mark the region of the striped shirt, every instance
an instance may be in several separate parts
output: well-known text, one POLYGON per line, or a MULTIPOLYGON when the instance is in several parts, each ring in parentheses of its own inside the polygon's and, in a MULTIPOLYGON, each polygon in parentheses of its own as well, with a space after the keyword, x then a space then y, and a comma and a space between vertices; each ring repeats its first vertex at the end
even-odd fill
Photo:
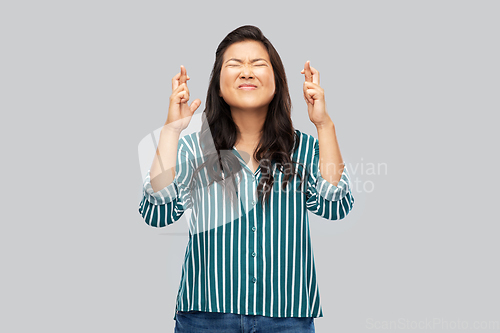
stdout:
MULTIPOLYGON (((302 168, 301 176, 306 178, 299 189, 300 178, 293 176, 285 191, 280 187, 284 174, 274 166, 274 182, 269 201, 263 205, 257 200, 257 189, 261 176, 260 167, 253 173, 234 146, 232 151, 242 164, 242 170, 235 176, 239 181, 236 191, 240 207, 232 206, 223 194, 223 187, 215 181, 210 187, 190 191, 188 185, 196 167, 205 162, 199 142, 200 131, 179 138, 176 172, 173 182, 156 193, 152 189, 148 171, 143 186, 143 197, 139 206, 139 212, 147 224, 153 227, 164 227, 177 221, 188 208, 192 210, 189 220, 189 234, 177 297, 174 321, 177 311, 193 311, 218 312, 275 317, 323 317, 322 308, 316 274, 313 249, 310 236, 308 211, 329 220, 341 220, 351 211, 354 202, 346 163, 337 187, 321 177, 319 166, 319 140, 296 129, 300 142, 292 157, 293 161, 303 163, 307 169, 302 168)), ((205 167, 194 177, 207 184, 208 174, 205 167)))

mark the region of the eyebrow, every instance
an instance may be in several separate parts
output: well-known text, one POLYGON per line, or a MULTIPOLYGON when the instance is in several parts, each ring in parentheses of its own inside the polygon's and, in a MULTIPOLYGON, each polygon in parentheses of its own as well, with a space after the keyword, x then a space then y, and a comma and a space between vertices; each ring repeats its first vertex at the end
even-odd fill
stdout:
MULTIPOLYGON (((231 58, 229 59, 224 63, 226 63, 232 60, 238 62, 242 63, 243 61, 240 59, 235 58, 231 58)), ((261 60, 268 62, 266 59, 262 58, 257 58, 255 59, 250 60, 250 62, 253 62, 251 63, 261 60)))

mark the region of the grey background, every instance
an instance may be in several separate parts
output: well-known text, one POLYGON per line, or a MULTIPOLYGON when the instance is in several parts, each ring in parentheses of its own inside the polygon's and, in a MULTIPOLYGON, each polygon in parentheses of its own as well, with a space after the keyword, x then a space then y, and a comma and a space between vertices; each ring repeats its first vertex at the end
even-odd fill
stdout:
POLYGON ((355 207, 344 221, 326 221, 310 213, 314 249, 324 317, 315 320, 317 332, 363 332, 382 327, 392 320, 402 329, 423 330, 426 321, 443 330, 444 322, 470 330, 480 320, 484 332, 500 331, 498 218, 495 210, 498 197, 498 154, 499 70, 499 1, 322 1, 297 3, 270 1, 234 2, 86 1, 4 2, 0 11, 2 116, 2 200, 0 328, 1 332, 170 332, 187 236, 181 223, 157 230, 145 224, 138 212, 142 183, 138 154, 138 142, 165 123, 172 78, 183 64, 188 69, 191 101, 200 97, 204 109, 208 80, 218 43, 232 30, 244 24, 258 25, 275 46, 285 65, 293 102, 293 123, 298 129, 318 137, 302 96, 302 69, 306 60, 319 70, 329 113, 335 123, 342 155, 360 188, 354 190, 355 207), (387 172, 360 172, 371 163, 387 165, 387 172))

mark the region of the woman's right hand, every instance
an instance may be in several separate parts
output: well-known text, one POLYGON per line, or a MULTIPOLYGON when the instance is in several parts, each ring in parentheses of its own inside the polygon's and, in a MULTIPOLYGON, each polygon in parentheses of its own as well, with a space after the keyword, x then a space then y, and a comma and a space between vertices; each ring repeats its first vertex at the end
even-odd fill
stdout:
POLYGON ((181 71, 174 76, 172 80, 172 92, 170 99, 166 124, 169 129, 180 132, 188 126, 193 114, 201 104, 201 100, 197 99, 192 102, 190 106, 188 106, 189 94, 189 90, 187 86, 187 80, 190 79, 184 66, 181 65, 181 71))

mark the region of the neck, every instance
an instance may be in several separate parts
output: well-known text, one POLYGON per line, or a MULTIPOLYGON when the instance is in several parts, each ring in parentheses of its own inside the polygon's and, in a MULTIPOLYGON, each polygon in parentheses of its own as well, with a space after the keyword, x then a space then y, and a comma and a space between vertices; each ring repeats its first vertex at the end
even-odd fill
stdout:
POLYGON ((254 109, 242 109, 232 108, 231 111, 232 117, 238 129, 237 138, 236 144, 246 145, 250 145, 254 146, 258 144, 262 135, 262 132, 267 113, 268 106, 254 109))

